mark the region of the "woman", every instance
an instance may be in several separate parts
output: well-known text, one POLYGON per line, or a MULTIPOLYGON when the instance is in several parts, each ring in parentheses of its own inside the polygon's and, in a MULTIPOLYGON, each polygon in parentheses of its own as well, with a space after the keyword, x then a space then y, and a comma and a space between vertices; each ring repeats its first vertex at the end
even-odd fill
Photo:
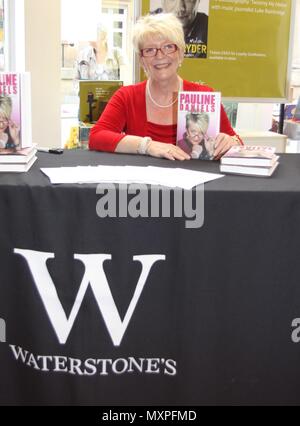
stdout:
POLYGON ((214 139, 208 137, 206 133, 208 129, 209 123, 209 118, 208 114, 204 113, 188 113, 185 118, 186 120, 186 131, 183 135, 183 139, 178 141, 177 145, 187 153, 190 154, 191 158, 209 160, 213 159, 214 143, 214 139))
MULTIPOLYGON (((114 94, 95 126, 90 130, 89 149, 122 153, 146 154, 155 157, 162 157, 172 160, 185 160, 190 159, 190 155, 176 145, 177 99, 179 90, 194 91, 213 91, 209 87, 183 80, 178 76, 177 71, 183 59, 185 44, 182 26, 179 20, 172 14, 161 14, 144 16, 135 24, 133 41, 135 49, 139 54, 141 63, 148 77, 148 80, 131 86, 124 86, 114 94)), ((218 159, 232 146, 241 143, 231 127, 223 107, 221 113, 221 131, 215 141, 215 149, 214 158, 218 159)))

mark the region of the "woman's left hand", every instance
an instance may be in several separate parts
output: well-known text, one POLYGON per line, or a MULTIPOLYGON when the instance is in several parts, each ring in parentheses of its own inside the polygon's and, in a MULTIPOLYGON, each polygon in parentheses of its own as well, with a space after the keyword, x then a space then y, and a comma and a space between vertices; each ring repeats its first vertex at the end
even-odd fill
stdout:
POLYGON ((219 160, 232 146, 240 144, 237 139, 234 138, 224 133, 219 133, 215 140, 214 160, 219 160))
POLYGON ((20 141, 19 139, 20 127, 17 125, 12 121, 10 121, 9 124, 9 129, 10 135, 14 142, 15 146, 18 146, 20 141))

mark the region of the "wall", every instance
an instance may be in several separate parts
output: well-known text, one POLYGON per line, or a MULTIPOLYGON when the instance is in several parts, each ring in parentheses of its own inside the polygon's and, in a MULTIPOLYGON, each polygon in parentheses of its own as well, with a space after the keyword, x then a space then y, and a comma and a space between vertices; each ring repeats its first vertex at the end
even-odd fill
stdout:
POLYGON ((25 42, 26 46, 25 59, 25 69, 31 72, 32 86, 32 102, 33 142, 43 146, 60 146, 60 77, 60 62, 61 58, 60 31, 60 0, 25 0, 25 42))

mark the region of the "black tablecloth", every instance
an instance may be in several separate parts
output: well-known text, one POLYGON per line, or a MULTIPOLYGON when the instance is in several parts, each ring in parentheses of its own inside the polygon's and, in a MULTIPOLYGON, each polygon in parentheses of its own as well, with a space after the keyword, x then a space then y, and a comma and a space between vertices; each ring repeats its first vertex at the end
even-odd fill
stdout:
POLYGON ((300 155, 281 155, 279 167, 272 178, 229 176, 204 184, 204 225, 196 229, 186 229, 185 218, 170 217, 146 218, 100 218, 95 211, 99 196, 96 192, 96 184, 74 185, 51 185, 47 177, 40 171, 40 167, 87 165, 152 165, 164 167, 179 167, 211 172, 219 172, 218 162, 192 161, 179 163, 145 157, 77 151, 61 155, 41 154, 31 170, 25 174, 0 173, 0 263, 1 267, 0 308, 0 356, 1 373, 0 388, 0 404, 158 404, 300 404, 300 382, 298 330, 300 313, 300 155), (111 338, 117 334, 103 311, 113 303, 101 293, 98 300, 96 294, 106 277, 120 322, 125 323, 127 310, 134 296, 142 268, 134 256, 165 256, 154 263, 119 344, 111 338), (90 260, 95 284, 83 287, 86 268, 90 260), (48 277, 31 270, 33 263, 39 267, 44 256, 48 277), (56 324, 53 318, 55 309, 59 311, 56 324), (79 259, 86 255, 86 264, 79 259))

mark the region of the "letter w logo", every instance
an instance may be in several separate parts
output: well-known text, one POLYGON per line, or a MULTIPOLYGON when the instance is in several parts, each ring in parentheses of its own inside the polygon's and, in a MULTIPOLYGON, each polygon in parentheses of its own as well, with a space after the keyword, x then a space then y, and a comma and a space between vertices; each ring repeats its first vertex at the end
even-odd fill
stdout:
POLYGON ((53 282, 46 265, 47 260, 54 257, 54 253, 40 252, 31 250, 15 249, 14 252, 23 256, 26 260, 33 276, 35 283, 58 339, 61 344, 65 344, 71 331, 89 284, 91 287, 109 333, 113 342, 114 346, 119 346, 129 323, 142 292, 153 264, 160 260, 165 260, 165 255, 147 255, 133 256, 133 260, 141 262, 142 270, 135 291, 123 320, 121 320, 108 283, 106 277, 103 267, 104 260, 111 260, 111 255, 101 254, 74 254, 74 258, 82 261, 85 266, 85 272, 69 317, 67 318, 53 282))

